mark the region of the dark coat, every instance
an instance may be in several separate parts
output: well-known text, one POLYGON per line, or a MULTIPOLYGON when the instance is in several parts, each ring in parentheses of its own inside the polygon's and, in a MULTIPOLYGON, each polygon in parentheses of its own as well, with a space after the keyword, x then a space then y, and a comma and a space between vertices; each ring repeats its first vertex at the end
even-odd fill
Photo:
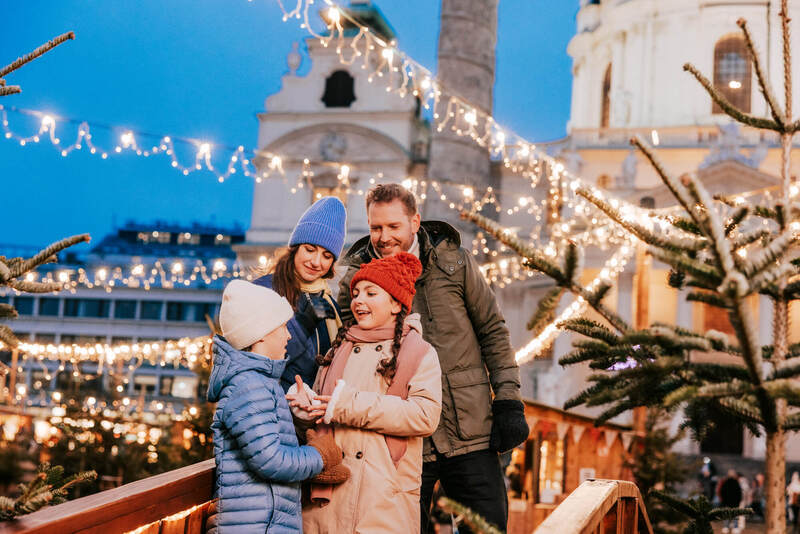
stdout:
MULTIPOLYGON (((318 322, 315 329, 309 330, 298 318, 303 316, 306 312, 307 301, 302 294, 295 305, 296 311, 294 316, 287 324, 291 338, 287 345, 286 362, 286 368, 280 380, 281 385, 286 392, 295 381, 295 375, 300 375, 304 383, 310 386, 314 383, 318 368, 316 358, 318 353, 326 354, 331 345, 331 340, 324 320, 318 322)), ((273 275, 269 274, 256 279, 252 283, 273 289, 273 275)))
MULTIPOLYGON (((437 452, 448 457, 488 449, 492 423, 492 400, 499 400, 521 400, 519 371, 510 342, 509 332, 493 292, 485 280, 471 253, 460 246, 460 235, 451 225, 437 221, 422 222, 418 235, 423 272, 417 281, 412 311, 421 314, 424 339, 436 349, 441 366, 443 391, 441 420, 434 434, 425 441, 425 461, 435 460, 431 443, 437 452)), ((344 319, 351 319, 349 283, 359 267, 377 256, 367 236, 355 243, 340 261, 348 269, 341 281, 338 302, 344 319)))
POLYGON ((215 336, 213 367, 209 382, 208 401, 217 403, 212 425, 216 466, 214 496, 218 499, 215 513, 208 519, 208 532, 215 534, 233 533, 256 534, 298 534, 302 532, 300 482, 321 472, 323 464, 320 454, 312 447, 298 445, 291 414, 278 380, 285 368, 285 360, 274 360, 252 353, 237 351, 222 338, 215 336))

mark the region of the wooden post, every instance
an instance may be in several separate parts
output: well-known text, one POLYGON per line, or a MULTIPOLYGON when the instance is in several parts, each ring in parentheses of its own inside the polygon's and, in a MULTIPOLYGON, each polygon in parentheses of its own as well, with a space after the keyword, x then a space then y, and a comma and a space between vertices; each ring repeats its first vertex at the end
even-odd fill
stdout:
POLYGON ((10 404, 16 404, 16 388, 17 372, 19 353, 19 349, 15 347, 12 351, 11 365, 10 369, 9 388, 9 396, 10 404))
MULTIPOLYGON (((652 258, 647 254, 644 242, 638 242, 636 253, 636 269, 633 282, 634 298, 634 328, 638 330, 646 328, 650 325, 649 306, 650 271, 652 266, 652 258)), ((644 406, 633 409, 633 429, 637 436, 643 437, 645 433, 647 410, 644 406)), ((651 209, 655 207, 654 202, 649 198, 643 198, 640 207, 651 209)))

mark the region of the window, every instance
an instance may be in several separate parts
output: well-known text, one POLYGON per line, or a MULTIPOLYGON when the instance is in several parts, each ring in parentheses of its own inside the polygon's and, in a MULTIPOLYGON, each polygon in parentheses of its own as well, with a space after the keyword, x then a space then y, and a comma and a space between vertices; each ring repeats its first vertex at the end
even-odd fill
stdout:
MULTIPOLYGON (((744 38, 737 35, 731 35, 718 40, 714 50, 714 86, 721 93, 736 107, 741 110, 749 113, 751 109, 751 64, 744 38)), ((712 113, 717 114, 724 113, 716 103, 712 103, 712 113)))
POLYGON ((139 394, 143 393, 147 395, 154 395, 157 382, 157 376, 149 374, 135 374, 134 379, 133 388, 135 393, 139 394))
POLYGON ((131 344, 133 342, 133 338, 132 337, 122 336, 115 336, 111 338, 111 345, 127 344, 131 344))
POLYGON ((83 307, 81 315, 82 317, 105 318, 109 316, 109 305, 110 301, 105 299, 83 299, 82 303, 83 307))
POLYGON ((178 241, 177 241, 179 245, 189 244, 194 245, 200 244, 200 234, 195 234, 188 232, 184 232, 179 234, 178 235, 178 241))
POLYGON ((608 128, 610 123, 610 108, 611 104, 610 100, 611 86, 611 65, 609 64, 605 72, 602 88, 601 121, 600 128, 608 128))
POLYGON ((33 315, 33 305, 34 301, 32 297, 14 297, 14 305, 19 315, 33 315))
POLYGON ((216 303, 210 302, 212 303, 196 303, 188 304, 190 308, 186 315, 186 320, 198 322, 204 322, 207 314, 212 320, 215 316, 216 310, 216 303))
POLYGON ((59 298, 49 297, 41 297, 39 303, 39 315, 46 316, 58 316, 59 312, 60 300, 59 298))
POLYGON ((136 300, 116 300, 115 303, 114 314, 114 318, 119 319, 134 319, 136 312, 136 300))
POLYGON ((539 448, 538 486, 537 490, 538 502, 548 504, 555 504, 557 496, 563 493, 563 489, 565 462, 565 440, 559 439, 555 431, 540 433, 539 448))
POLYGON ((35 333, 33 337, 35 342, 42 344, 55 343, 56 338, 56 334, 44 333, 35 333))
POLYGON ((356 98, 354 94, 354 78, 346 71, 340 70, 334 72, 326 79, 325 86, 325 90, 322 99, 326 107, 349 107, 356 98))
POLYGON ((163 303, 159 301, 141 301, 141 310, 140 319, 161 320, 161 312, 163 303))
POLYGON ((80 299, 68 299, 70 298, 64 300, 64 306, 63 315, 66 317, 78 317, 79 315, 80 299))
POLYGON ((184 303, 180 302, 167 302, 166 319, 169 321, 181 321, 185 319, 185 315, 186 311, 184 303))

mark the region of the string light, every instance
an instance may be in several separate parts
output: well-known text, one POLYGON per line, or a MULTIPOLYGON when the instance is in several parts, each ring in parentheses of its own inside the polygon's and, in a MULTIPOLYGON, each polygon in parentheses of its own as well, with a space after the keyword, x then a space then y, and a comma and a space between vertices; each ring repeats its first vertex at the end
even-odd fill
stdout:
MULTIPOLYGON (((533 359, 544 351, 550 345, 561 330, 558 325, 563 322, 579 315, 585 311, 587 303, 583 297, 578 296, 559 316, 556 320, 546 326, 543 331, 515 354, 516 362, 521 365, 533 359)), ((635 250, 633 242, 629 241, 620 247, 614 255, 608 260, 599 274, 585 289, 589 292, 595 291, 601 284, 609 284, 613 283, 625 267, 635 250)))

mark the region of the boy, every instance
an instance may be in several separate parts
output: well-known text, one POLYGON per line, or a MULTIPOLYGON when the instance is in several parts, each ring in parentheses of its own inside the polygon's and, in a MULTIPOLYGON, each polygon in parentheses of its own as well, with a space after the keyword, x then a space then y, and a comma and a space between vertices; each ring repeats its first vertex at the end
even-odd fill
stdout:
POLYGON ((270 289, 240 280, 233 280, 224 290, 219 322, 224 336, 214 338, 214 361, 208 389, 208 400, 217 404, 212 426, 216 465, 215 486, 216 508, 208 519, 208 532, 223 534, 227 532, 281 534, 302 532, 300 481, 314 477, 314 482, 342 483, 350 473, 341 463, 343 455, 331 436, 311 436, 307 446, 299 446, 288 406, 279 381, 285 366, 285 348, 290 337, 285 323, 294 315, 288 301, 270 289))

